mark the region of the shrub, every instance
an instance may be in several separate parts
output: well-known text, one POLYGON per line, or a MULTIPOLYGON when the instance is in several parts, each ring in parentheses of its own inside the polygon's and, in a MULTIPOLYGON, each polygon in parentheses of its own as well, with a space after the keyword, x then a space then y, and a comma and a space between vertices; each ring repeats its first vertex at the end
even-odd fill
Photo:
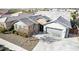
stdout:
POLYGON ((8 15, 9 14, 15 13, 20 11, 20 9, 11 9, 8 11, 8 15))
POLYGON ((29 37, 28 34, 20 32, 18 32, 14 30, 14 34, 19 35, 25 37, 29 37))
POLYGON ((18 32, 18 35, 25 37, 29 37, 28 36, 26 33, 18 32))
POLYGON ((16 31, 14 30, 12 30, 13 35, 16 31))
POLYGON ((6 30, 5 29, 0 27, 0 33, 4 33, 6 30))

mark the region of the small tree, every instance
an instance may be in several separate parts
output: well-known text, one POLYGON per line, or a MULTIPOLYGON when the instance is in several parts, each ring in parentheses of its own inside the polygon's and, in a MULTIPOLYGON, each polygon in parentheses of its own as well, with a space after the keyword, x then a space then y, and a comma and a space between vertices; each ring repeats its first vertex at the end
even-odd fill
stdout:
POLYGON ((17 12, 22 11, 19 9, 9 9, 8 14, 16 13, 17 12))
POLYGON ((76 20, 76 18, 78 15, 78 11, 73 11, 75 12, 71 12, 71 14, 72 20, 76 20))
POLYGON ((78 11, 73 11, 75 12, 71 12, 71 19, 72 17, 71 21, 71 25, 75 26, 75 25, 79 26, 79 21, 76 20, 78 19, 76 19, 79 14, 78 15, 78 11))

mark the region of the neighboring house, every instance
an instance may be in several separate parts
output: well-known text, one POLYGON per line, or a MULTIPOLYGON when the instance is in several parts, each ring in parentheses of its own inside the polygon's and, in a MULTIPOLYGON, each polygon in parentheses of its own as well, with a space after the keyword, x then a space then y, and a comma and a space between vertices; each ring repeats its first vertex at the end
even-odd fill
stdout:
POLYGON ((12 17, 11 14, 3 14, 1 17, 3 18, 4 17, 12 17))
MULTIPOLYGON (((26 13, 24 14, 20 12, 17 13, 13 14, 14 15, 9 14, 5 14, 1 16, 0 20, 0 24, 3 24, 4 23, 5 24, 4 28, 6 29, 10 29, 13 25, 15 23, 21 19, 26 17, 32 16, 26 13), (28 15, 29 15, 30 16, 28 16, 28 15)), ((4 26, 0 25, 0 27, 2 27, 4 26)))
POLYGON ((71 29, 71 25, 70 21, 68 21, 64 18, 61 16, 57 18, 58 19, 52 22, 47 23, 49 24, 44 25, 44 31, 49 34, 53 34, 51 35, 59 37, 63 38, 68 37, 69 31, 70 27, 71 29))
POLYGON ((5 28, 7 30, 11 29, 11 27, 12 27, 14 23, 18 21, 16 18, 17 17, 3 17, 1 18, 0 19, 0 26, 1 28, 5 28))
POLYGON ((14 26, 14 30, 18 32, 28 34, 26 35, 30 36, 34 34, 37 34, 39 29, 38 26, 38 24, 29 20, 29 18, 22 18, 24 19, 20 19, 19 22, 15 23, 14 26))

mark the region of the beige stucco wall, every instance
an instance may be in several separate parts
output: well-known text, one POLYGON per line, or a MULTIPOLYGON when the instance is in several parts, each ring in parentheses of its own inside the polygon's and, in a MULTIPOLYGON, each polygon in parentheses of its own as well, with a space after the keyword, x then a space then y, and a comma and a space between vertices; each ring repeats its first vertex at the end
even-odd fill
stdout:
POLYGON ((19 32, 27 33, 28 31, 28 26, 23 26, 25 27, 15 24, 14 25, 14 30, 18 31, 19 32))
POLYGON ((34 25, 34 24, 27 26, 27 25, 23 27, 23 26, 16 24, 14 24, 14 30, 18 31, 16 32, 27 33, 25 34, 32 35, 38 33, 39 28, 37 24, 34 25))
POLYGON ((0 27, 3 28, 4 28, 5 24, 2 22, 0 22, 0 27))

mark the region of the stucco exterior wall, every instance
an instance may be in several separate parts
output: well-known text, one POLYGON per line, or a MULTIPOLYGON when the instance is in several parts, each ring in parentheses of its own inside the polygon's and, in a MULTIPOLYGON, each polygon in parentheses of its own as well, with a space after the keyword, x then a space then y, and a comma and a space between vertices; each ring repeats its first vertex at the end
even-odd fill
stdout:
POLYGON ((5 28, 5 23, 1 22, 0 21, 0 26, 1 28, 5 28))
POLYGON ((27 25, 28 24, 24 25, 20 25, 16 23, 15 25, 14 23, 14 30, 16 30, 18 32, 25 33, 30 36, 30 35, 37 34, 39 30, 39 28, 37 24, 27 25))

